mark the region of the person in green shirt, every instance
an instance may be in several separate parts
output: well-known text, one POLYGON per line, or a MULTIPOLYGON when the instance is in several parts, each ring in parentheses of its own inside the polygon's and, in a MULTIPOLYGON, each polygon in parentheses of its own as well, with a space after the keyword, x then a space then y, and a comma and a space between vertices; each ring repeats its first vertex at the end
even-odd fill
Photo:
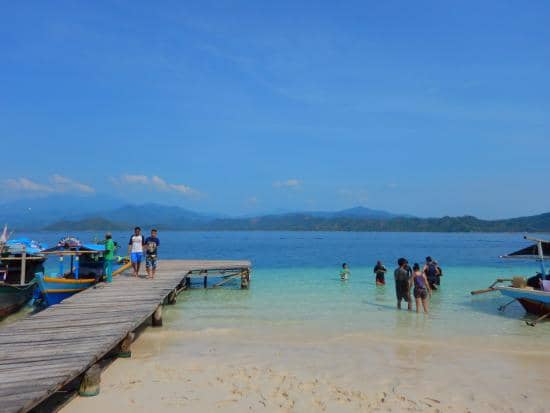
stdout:
POLYGON ((114 258, 115 246, 111 233, 106 233, 105 238, 105 249, 106 251, 104 257, 104 271, 106 278, 106 282, 112 282, 112 266, 114 258))

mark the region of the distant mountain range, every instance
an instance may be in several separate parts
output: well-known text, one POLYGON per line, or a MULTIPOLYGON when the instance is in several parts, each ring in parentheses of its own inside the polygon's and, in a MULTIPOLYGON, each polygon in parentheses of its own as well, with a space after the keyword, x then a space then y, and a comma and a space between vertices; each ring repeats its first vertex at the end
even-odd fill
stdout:
POLYGON ((471 216, 432 218, 423 218, 360 207, 331 212, 316 211, 274 214, 238 218, 209 214, 202 214, 182 208, 151 203, 140 205, 124 205, 122 201, 110 197, 72 198, 65 196, 58 196, 45 199, 21 201, 0 205, 0 223, 7 223, 18 231, 29 230, 79 231, 88 230, 126 230, 137 225, 147 228, 156 227, 162 230, 256 230, 323 231, 452 232, 550 232, 550 213, 510 219, 492 220, 484 220, 471 216))
POLYGON ((241 218, 234 218, 211 215, 201 214, 181 208, 156 204, 145 204, 141 205, 128 205, 111 210, 88 215, 80 219, 64 219, 56 221, 41 228, 48 230, 61 230, 72 229, 76 230, 117 229, 126 229, 137 224, 144 226, 175 230, 224 230, 291 229, 309 221, 321 222, 348 219, 362 220, 366 219, 379 220, 386 220, 401 217, 399 215, 363 207, 358 207, 335 212, 321 211, 276 214, 241 218))

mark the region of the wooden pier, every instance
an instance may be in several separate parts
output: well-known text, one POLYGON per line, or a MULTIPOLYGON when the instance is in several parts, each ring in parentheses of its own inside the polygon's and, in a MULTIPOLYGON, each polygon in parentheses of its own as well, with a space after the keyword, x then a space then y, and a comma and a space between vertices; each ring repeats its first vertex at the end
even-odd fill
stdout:
POLYGON ((175 303, 178 292, 188 287, 191 277, 203 277, 205 287, 208 275, 215 273, 223 275, 222 281, 215 286, 240 277, 241 288, 248 288, 251 263, 247 261, 204 261, 164 260, 159 262, 159 269, 154 280, 129 276, 128 273, 116 277, 111 284, 101 283, 41 312, 0 328, 0 412, 25 412, 31 409, 77 378, 83 377, 81 390, 87 392, 82 387, 93 381, 99 370, 94 365, 108 354, 116 351, 127 357, 130 353, 130 347, 136 329, 151 317, 153 327, 162 325, 162 309, 164 304, 175 303))

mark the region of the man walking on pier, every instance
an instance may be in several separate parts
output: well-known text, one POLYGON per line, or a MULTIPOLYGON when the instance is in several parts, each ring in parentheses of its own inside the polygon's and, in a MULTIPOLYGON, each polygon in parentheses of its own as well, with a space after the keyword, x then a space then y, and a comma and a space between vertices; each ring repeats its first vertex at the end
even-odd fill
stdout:
POLYGON ((132 235, 129 241, 128 252, 130 256, 131 261, 134 272, 133 276, 138 277, 141 263, 143 256, 143 247, 145 243, 145 239, 141 233, 141 228, 137 226, 134 230, 134 235, 132 235))
POLYGON ((160 244, 157 231, 156 229, 151 229, 151 235, 145 240, 146 250, 146 269, 148 277, 149 278, 153 279, 155 276, 157 265, 157 259, 158 247, 160 244))
POLYGON ((105 236, 105 244, 104 265, 104 271, 106 279, 108 283, 112 282, 112 265, 114 258, 115 244, 112 239, 112 235, 109 231, 105 236))

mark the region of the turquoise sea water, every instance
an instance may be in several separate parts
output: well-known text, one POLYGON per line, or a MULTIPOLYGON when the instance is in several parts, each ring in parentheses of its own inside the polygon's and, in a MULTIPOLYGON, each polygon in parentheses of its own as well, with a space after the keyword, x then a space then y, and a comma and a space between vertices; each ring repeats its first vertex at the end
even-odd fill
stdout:
MULTIPOLYGON (((242 291, 237 286, 213 290, 193 289, 184 293, 175 308, 169 314, 175 328, 199 330, 209 328, 287 329, 291 333, 328 331, 345 333, 366 332, 388 336, 409 336, 413 338, 501 338, 528 337, 531 344, 544 344, 550 335, 550 321, 532 329, 522 321, 528 318, 519 304, 512 304, 503 314, 496 309, 508 300, 496 293, 471 297, 469 291, 487 287, 495 278, 520 274, 531 276, 539 268, 535 262, 500 260, 499 256, 527 245, 520 234, 437 234, 415 233, 331 233, 309 232, 161 232, 160 258, 249 259, 253 262, 251 290, 242 291), (441 289, 433 295, 430 305, 431 314, 427 317, 395 309, 395 297, 392 274, 397 258, 406 257, 410 263, 422 263, 427 254, 437 259, 444 270, 441 289), (385 287, 376 287, 372 268, 379 258, 390 269, 385 287), (342 262, 348 262, 352 277, 346 282, 340 281, 338 274, 342 262)), ((61 236, 53 233, 31 234, 37 240, 52 243, 61 236)), ((124 254, 130 233, 113 233, 115 239, 122 245, 124 254)), ((90 241, 100 233, 76 233, 84 241, 90 241)))

